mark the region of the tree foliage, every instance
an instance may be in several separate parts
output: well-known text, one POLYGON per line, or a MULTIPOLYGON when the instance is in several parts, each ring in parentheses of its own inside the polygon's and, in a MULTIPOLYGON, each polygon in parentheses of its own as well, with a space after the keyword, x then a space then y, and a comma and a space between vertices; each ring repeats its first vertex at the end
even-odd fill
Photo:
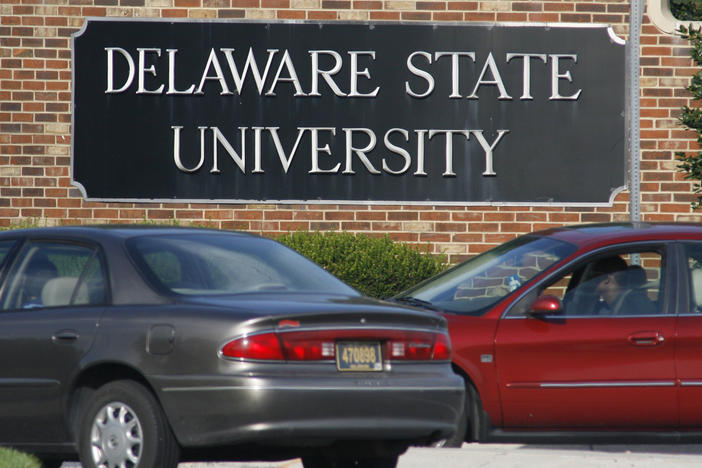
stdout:
POLYGON ((673 15, 676 19, 684 21, 697 21, 702 20, 702 0, 670 0, 670 8, 673 15))
MULTIPOLYGON (((693 193, 697 194, 697 199, 691 203, 694 210, 702 207, 702 152, 693 153, 677 152, 676 157, 679 163, 677 168, 685 174, 685 179, 693 181, 693 193)), ((702 109, 697 106, 684 106, 680 118, 681 123, 688 128, 696 131, 698 144, 702 147, 702 109)), ((690 55, 697 66, 702 66, 702 34, 700 28, 695 29, 691 26, 687 28, 681 25, 680 30, 681 35, 691 43, 690 55)), ((702 98, 702 70, 699 71, 693 76, 687 89, 691 92, 693 101, 699 102, 702 98)), ((702 0, 687 1, 687 3, 695 3, 702 10, 702 0)))

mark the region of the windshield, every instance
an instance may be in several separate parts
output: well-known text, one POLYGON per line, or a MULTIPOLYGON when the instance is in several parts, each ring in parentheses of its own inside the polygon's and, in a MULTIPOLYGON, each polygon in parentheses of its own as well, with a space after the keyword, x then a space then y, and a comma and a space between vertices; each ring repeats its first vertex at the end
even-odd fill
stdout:
POLYGON ((184 295, 208 295, 279 291, 292 292, 320 292, 336 294, 359 295, 356 291, 314 263, 290 249, 269 239, 218 233, 184 234, 136 237, 128 240, 127 245, 129 252, 142 272, 157 288, 184 295))
POLYGON ((434 308, 448 312, 471 315, 479 315, 518 288, 551 266, 567 257, 577 249, 574 245, 549 238, 533 236, 522 236, 475 257, 398 295, 395 300, 419 303, 424 301, 434 308))

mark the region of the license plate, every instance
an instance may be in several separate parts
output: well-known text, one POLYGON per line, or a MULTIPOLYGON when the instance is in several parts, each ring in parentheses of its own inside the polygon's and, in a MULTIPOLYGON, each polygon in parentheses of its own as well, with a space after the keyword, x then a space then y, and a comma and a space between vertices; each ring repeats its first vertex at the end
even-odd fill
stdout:
POLYGON ((336 346, 336 353, 337 367, 339 371, 354 371, 358 372, 379 371, 383 371, 383 362, 380 343, 376 342, 339 342, 336 346))

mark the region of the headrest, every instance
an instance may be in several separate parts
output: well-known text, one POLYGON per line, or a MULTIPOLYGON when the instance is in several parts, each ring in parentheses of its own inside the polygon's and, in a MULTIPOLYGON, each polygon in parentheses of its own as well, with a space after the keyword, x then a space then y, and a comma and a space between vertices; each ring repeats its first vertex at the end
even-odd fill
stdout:
POLYGON ((626 269, 626 274, 628 283, 628 287, 633 288, 639 288, 645 285, 647 281, 647 278, 645 269, 639 265, 631 265, 626 269))
MULTIPOLYGON (((44 306, 58 306, 69 305, 78 280, 78 277, 58 277, 47 281, 42 290, 41 295, 42 302, 44 306)), ((88 304, 88 292, 85 283, 82 283, 76 296, 74 303, 81 304, 88 304)))
POLYGON ((693 296, 694 302, 697 307, 702 307, 702 269, 693 269, 691 273, 692 280, 693 296))

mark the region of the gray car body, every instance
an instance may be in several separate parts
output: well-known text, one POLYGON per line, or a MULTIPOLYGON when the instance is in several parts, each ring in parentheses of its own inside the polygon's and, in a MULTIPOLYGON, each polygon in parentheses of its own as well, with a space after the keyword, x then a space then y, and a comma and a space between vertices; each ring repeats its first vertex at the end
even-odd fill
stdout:
MULTIPOLYGON (((401 446, 430 443, 454 433, 463 402, 464 383, 452 372, 450 362, 385 362, 384 372, 339 373, 334 362, 301 363, 240 361, 222 358, 219 350, 229 340, 265 330, 279 330, 289 318, 298 330, 332 327, 350 329, 378 328, 447 331, 444 319, 432 313, 354 295, 294 294, 281 293, 207 297, 187 297, 156 291, 140 273, 126 252, 125 239, 135 236, 186 232, 182 228, 100 227, 66 227, 0 232, 0 240, 50 240, 98 245, 108 275, 109 299, 105 305, 0 311, 0 420, 0 443, 39 453, 75 453, 77 428, 82 404, 101 384, 124 378, 140 382, 156 395, 186 458, 220 457, 215 449, 222 449, 228 458, 282 458, 303 453, 308 448, 348 441, 380 441, 401 446)), ((0 274, 5 279, 17 249, 4 260, 0 274)))

